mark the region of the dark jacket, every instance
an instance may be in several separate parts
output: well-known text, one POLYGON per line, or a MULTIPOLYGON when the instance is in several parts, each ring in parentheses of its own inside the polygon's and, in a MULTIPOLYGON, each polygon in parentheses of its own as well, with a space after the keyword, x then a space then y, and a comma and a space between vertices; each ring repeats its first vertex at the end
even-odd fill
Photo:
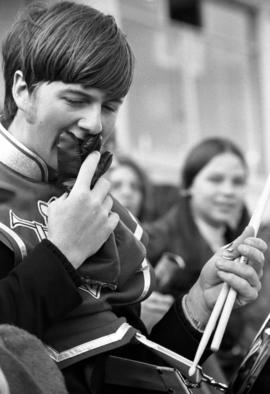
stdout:
POLYGON ((26 257, 22 263, 14 267, 13 253, 2 243, 0 243, 0 253, 1 257, 0 272, 0 324, 7 323, 16 325, 36 335, 40 338, 43 338, 45 330, 54 322, 61 318, 81 303, 81 298, 77 290, 76 280, 72 278, 73 269, 71 265, 57 248, 48 241, 44 240, 26 257))
MULTIPOLYGON (((134 227, 121 215, 121 221, 110 240, 111 244, 106 242, 98 252, 87 262, 87 272, 83 270, 83 266, 78 270, 79 278, 61 253, 48 240, 43 240, 47 233, 47 208, 49 199, 61 193, 50 179, 49 171, 43 160, 20 144, 2 128, 0 128, 0 153, 5 145, 5 155, 0 155, 0 221, 11 231, 25 244, 28 254, 15 268, 16 253, 13 254, 5 244, 0 242, 1 263, 0 294, 4 301, 0 309, 2 322, 14 324, 35 334, 48 345, 49 353, 63 370, 70 393, 96 392, 91 383, 102 379, 103 354, 113 350, 132 358, 148 361, 157 359, 146 347, 132 344, 136 330, 146 333, 145 327, 140 319, 140 301, 150 293, 152 278, 151 270, 145 258, 145 251, 142 243, 143 231, 136 222, 134 227), (117 275, 117 286, 106 286, 115 284, 110 277, 117 275), (57 343, 58 348, 51 349, 57 343), (114 259, 111 259, 112 250, 114 259), (5 287, 2 291, 1 284, 5 287), (9 149, 10 155, 6 154, 9 149)), ((183 314, 180 297, 160 322, 153 328, 150 339, 188 358, 193 359, 201 335, 190 326, 183 314)))
MULTIPOLYGON (((0 295, 0 322, 13 324, 25 329, 43 339, 46 328, 72 310, 81 301, 74 282, 65 267, 64 256, 46 240, 41 242, 29 256, 18 266, 8 273, 13 264, 13 255, 9 251, 6 246, 0 243, 0 253, 3 258, 1 266, 0 295)), ((182 300, 178 299, 166 315, 152 330, 150 339, 190 359, 194 357, 200 338, 200 334, 190 326, 184 316, 181 305, 182 300), (171 334, 168 335, 168 328, 171 334)), ((87 371, 90 365, 98 363, 98 357, 91 360, 85 360, 63 370, 70 393, 83 393, 87 384, 87 371), (83 377, 81 382, 81 374, 83 377)), ((149 362, 157 362, 156 356, 140 345, 130 345, 118 350, 116 354, 149 362)), ((115 314, 126 318, 129 324, 146 334, 146 330, 139 316, 139 307, 128 305, 124 307, 114 309, 115 314)), ((116 387, 107 392, 121 392, 116 387)), ((158 364, 165 364, 160 359, 158 364)), ((99 369, 100 374, 102 370, 102 365, 99 369)), ((92 377, 92 368, 90 374, 92 377)))

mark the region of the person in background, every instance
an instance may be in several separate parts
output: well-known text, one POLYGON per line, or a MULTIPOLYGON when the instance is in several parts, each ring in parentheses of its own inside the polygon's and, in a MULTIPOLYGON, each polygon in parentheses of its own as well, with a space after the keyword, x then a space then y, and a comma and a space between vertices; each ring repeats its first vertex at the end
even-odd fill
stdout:
POLYGON ((111 194, 140 221, 143 222, 151 219, 152 205, 153 201, 152 190, 152 185, 150 180, 146 173, 136 162, 136 161, 123 155, 117 155, 113 165, 106 175, 111 183, 111 194))
MULTIPOLYGON (((143 310, 145 317, 152 325, 162 312, 162 298, 164 293, 164 309, 168 308, 168 295, 175 297, 186 292, 197 279, 205 261, 214 252, 223 245, 227 244, 243 231, 249 220, 249 216, 244 201, 248 171, 245 159, 239 148, 230 140, 226 138, 209 138, 204 140, 191 149, 183 164, 181 174, 181 186, 178 201, 163 217, 152 223, 148 223, 145 227, 149 235, 150 240, 147 250, 147 255, 149 260, 155 268, 158 284, 157 288, 158 292, 145 302, 143 310), (156 313, 156 317, 150 317, 156 313)), ((233 314, 222 346, 223 350, 219 354, 225 371, 228 377, 241 359, 243 353, 238 343, 244 319, 238 311, 237 315, 233 314)))

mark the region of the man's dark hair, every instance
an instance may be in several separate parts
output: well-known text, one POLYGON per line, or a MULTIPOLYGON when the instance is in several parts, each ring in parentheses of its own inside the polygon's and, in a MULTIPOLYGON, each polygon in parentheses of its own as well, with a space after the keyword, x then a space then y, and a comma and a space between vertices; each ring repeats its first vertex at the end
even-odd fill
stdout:
POLYGON ((17 70, 21 70, 30 92, 41 82, 61 81, 65 83, 74 83, 81 84, 86 87, 92 87, 102 89, 113 99, 123 98, 128 92, 132 80, 134 64, 134 56, 124 34, 118 27, 114 18, 86 5, 64 1, 51 6, 46 6, 42 4, 29 5, 19 16, 5 40, 2 49, 5 84, 4 121, 7 125, 12 121, 17 111, 17 107, 13 99, 12 89, 14 74, 17 70))

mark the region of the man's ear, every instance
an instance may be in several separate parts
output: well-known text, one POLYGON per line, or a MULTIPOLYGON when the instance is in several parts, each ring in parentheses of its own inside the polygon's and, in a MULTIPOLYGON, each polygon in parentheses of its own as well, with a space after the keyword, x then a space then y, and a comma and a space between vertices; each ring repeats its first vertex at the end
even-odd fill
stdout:
POLYGON ((19 110, 26 111, 28 107, 30 95, 28 89, 27 83, 25 81, 22 71, 18 70, 17 70, 14 75, 13 81, 12 92, 14 100, 19 110))

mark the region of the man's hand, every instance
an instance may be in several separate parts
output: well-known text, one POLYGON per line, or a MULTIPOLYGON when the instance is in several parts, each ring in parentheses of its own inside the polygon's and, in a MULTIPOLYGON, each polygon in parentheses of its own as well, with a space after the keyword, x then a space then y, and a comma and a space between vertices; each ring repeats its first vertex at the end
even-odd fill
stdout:
POLYGON ((75 183, 69 195, 66 193, 49 205, 48 214, 48 239, 57 246, 75 268, 78 268, 87 258, 95 253, 101 247, 118 224, 119 216, 115 213, 111 212, 112 204, 112 198, 109 196, 110 184, 104 177, 100 177, 97 181, 94 187, 90 190, 91 183, 100 158, 100 152, 93 152, 86 158, 81 167, 75 183))
MULTIPOLYGON (((89 135, 83 142, 70 132, 66 131, 60 135, 57 149, 58 161, 58 182, 66 191, 70 191, 74 184, 81 166, 83 162, 89 154, 95 151, 101 152, 102 142, 101 134, 89 135)), ((92 189, 97 181, 109 168, 112 162, 112 153, 108 151, 103 151, 91 181, 90 188, 92 189)))
POLYGON ((265 242, 259 238, 252 237, 254 232, 252 227, 247 227, 243 233, 227 248, 222 248, 205 264, 197 281, 188 293, 187 298, 188 308, 192 313, 194 318, 203 324, 207 323, 224 281, 237 292, 237 298, 235 303, 235 307, 245 305, 256 299, 261 288, 261 284, 260 280, 263 274, 264 256, 267 246, 265 242), (246 257, 248 262, 247 264, 238 263, 240 256, 246 257))

